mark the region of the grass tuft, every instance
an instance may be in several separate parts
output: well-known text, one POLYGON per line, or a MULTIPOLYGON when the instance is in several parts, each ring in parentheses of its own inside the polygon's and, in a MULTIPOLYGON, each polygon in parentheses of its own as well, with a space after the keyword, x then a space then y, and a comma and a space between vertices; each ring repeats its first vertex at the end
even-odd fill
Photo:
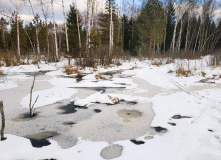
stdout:
POLYGON ((192 74, 191 70, 185 70, 184 68, 180 67, 179 68, 176 72, 178 77, 179 76, 184 76, 188 77, 188 76, 192 75, 192 74))
POLYGON ((72 74, 79 74, 79 70, 78 67, 71 68, 73 67, 69 66, 64 66, 63 69, 64 67, 64 72, 69 75, 72 74))
POLYGON ((104 77, 100 74, 96 74, 95 77, 97 79, 104 79, 104 77))

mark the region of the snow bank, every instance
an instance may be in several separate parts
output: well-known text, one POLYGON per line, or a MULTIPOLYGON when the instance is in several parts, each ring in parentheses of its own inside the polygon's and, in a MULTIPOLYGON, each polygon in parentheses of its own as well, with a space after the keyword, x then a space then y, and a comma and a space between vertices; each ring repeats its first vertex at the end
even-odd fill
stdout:
POLYGON ((113 97, 109 95, 105 94, 100 93, 102 92, 99 92, 92 94, 87 97, 84 99, 79 99, 74 102, 74 105, 79 106, 88 106, 94 103, 112 104, 114 104, 119 103, 119 99, 117 97, 113 97))
POLYGON ((4 160, 21 159, 52 159, 73 160, 73 156, 75 160, 87 160, 92 158, 92 157, 96 159, 97 160, 103 160, 100 156, 100 151, 109 144, 105 143, 107 142, 92 142, 84 140, 79 139, 78 145, 68 149, 62 149, 55 141, 51 140, 50 141, 51 145, 40 148, 36 148, 32 147, 30 140, 29 140, 25 138, 12 135, 6 135, 7 139, 4 141, 0 141, 0 159, 4 160))
MULTIPOLYGON (((32 105, 39 94, 39 97, 35 105, 35 108, 45 106, 51 104, 53 104, 57 102, 62 100, 71 98, 72 95, 78 92, 76 91, 78 90, 68 88, 58 87, 53 87, 55 88, 33 92, 32 97, 32 105)), ((22 99, 20 103, 21 104, 23 108, 29 108, 30 96, 30 94, 29 94, 23 98, 22 99)))

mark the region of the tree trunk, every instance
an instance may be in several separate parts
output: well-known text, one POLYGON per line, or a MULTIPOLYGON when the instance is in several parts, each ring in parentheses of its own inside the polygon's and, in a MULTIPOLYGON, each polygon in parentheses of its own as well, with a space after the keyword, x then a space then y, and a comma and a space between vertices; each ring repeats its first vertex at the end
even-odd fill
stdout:
POLYGON ((40 57, 40 48, 38 35, 39 33, 38 22, 35 15, 31 1, 30 0, 28 1, 31 7, 32 13, 34 17, 36 26, 35 25, 36 29, 36 37, 37 47, 38 59, 37 57, 38 61, 40 57))
POLYGON ((67 29, 66 16, 64 6, 64 0, 62 0, 62 4, 64 19, 64 23, 65 31, 66 39, 67 53, 69 53, 69 48, 68 35, 67 29))
POLYGON ((87 0, 87 11, 86 26, 87 31, 86 34, 86 45, 87 57, 89 57, 90 42, 90 33, 91 27, 90 23, 91 19, 91 0, 87 0))
POLYGON ((197 46, 198 38, 201 30, 201 26, 200 24, 199 28, 195 42, 194 48, 193 51, 193 56, 195 54, 196 46, 197 46))
POLYGON ((181 17, 181 23, 179 35, 178 40, 177 49, 178 54, 179 53, 181 44, 181 40, 183 28, 183 17, 181 17))
POLYGON ((6 138, 4 136, 5 122, 4 109, 3 103, 4 102, 0 101, 0 105, 1 117, 2 121, 1 134, 1 141, 5 140, 6 138))
POLYGON ((25 28, 24 29, 24 30, 28 38, 32 48, 32 49, 35 54, 35 50, 32 42, 30 37, 27 32, 25 28))
POLYGON ((177 16, 174 29, 173 36, 172 40, 171 47, 172 52, 174 52, 175 45, 176 35, 176 31, 178 23, 178 18, 177 16))
POLYGON ((54 0, 51 0, 52 11, 53 23, 54 28, 53 26, 53 28, 54 32, 53 30, 54 34, 55 46, 55 58, 57 62, 58 59, 58 47, 57 40, 56 27, 54 15, 54 8, 53 4, 54 0))
POLYGON ((81 53, 82 48, 81 45, 81 40, 80 29, 78 17, 78 12, 76 13, 77 19, 77 24, 78 32, 79 46, 80 60, 80 65, 81 63, 82 56, 81 53))
POLYGON ((185 52, 187 52, 189 41, 188 43, 189 39, 190 27, 190 18, 188 18, 188 22, 187 31, 186 37, 185 48, 185 52))
POLYGON ((109 1, 110 14, 109 12, 110 16, 110 23, 109 21, 110 25, 110 29, 109 38, 110 39, 109 46, 109 60, 111 61, 112 52, 113 48, 113 27, 112 12, 112 1, 109 1))
POLYGON ((20 60, 20 40, 19 27, 18 13, 18 5, 17 0, 16 1, 16 18, 17 32, 17 44, 18 58, 19 62, 20 60))

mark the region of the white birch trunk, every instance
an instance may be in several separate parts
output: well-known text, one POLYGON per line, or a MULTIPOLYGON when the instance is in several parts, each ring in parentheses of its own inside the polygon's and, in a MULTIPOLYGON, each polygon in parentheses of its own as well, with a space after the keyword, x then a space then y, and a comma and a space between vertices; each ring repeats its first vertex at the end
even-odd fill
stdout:
POLYGON ((188 18, 188 22, 187 31, 186 37, 185 48, 185 53, 187 51, 189 38, 190 28, 190 18, 188 18))
POLYGON ((176 35, 176 31, 178 23, 178 16, 177 16, 174 29, 173 36, 172 40, 171 47, 172 52, 174 52, 175 44, 176 35))
POLYGON ((38 23, 35 15, 31 1, 30 0, 28 1, 31 7, 32 13, 34 17, 34 18, 36 21, 36 27, 35 25, 36 29, 36 38, 37 46, 38 60, 40 57, 40 48, 38 34, 39 34, 38 23))
POLYGON ((16 1, 16 18, 17 32, 17 44, 18 58, 19 62, 20 60, 20 40, 19 27, 18 13, 18 5, 17 0, 16 1))
POLYGON ((87 11, 86 26, 87 31, 86 34, 86 47, 88 55, 87 53, 88 57, 89 56, 90 42, 90 33, 91 27, 90 23, 91 19, 91 0, 87 0, 87 11))
POLYGON ((182 34, 183 28, 183 17, 181 17, 181 24, 179 34, 177 48, 178 53, 180 51, 181 41, 182 34))
POLYGON ((77 22, 78 34, 79 42, 79 46, 80 58, 82 58, 81 55, 81 47, 82 49, 81 44, 81 40, 80 29, 78 15, 78 11, 76 14, 77 18, 77 22))
POLYGON ((110 7, 109 5, 110 11, 110 30, 109 37, 110 35, 109 39, 110 37, 109 48, 109 58, 111 58, 113 47, 113 27, 112 12, 112 1, 109 2, 110 7))
POLYGON ((57 39, 56 28, 54 14, 54 10, 53 1, 55 0, 51 0, 52 11, 53 21, 54 29, 53 27, 54 32, 53 30, 54 34, 55 46, 55 51, 56 55, 54 56, 56 56, 56 60, 58 60, 58 48, 57 39))
POLYGON ((64 6, 64 0, 62 0, 62 4, 64 19, 64 23, 66 38, 66 43, 67 49, 67 53, 69 53, 69 47, 68 36, 67 27, 66 16, 64 6))

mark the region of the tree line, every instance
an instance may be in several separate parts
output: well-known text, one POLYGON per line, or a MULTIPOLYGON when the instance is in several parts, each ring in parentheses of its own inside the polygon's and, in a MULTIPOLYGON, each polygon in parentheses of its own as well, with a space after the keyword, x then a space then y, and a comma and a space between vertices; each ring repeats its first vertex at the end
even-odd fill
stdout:
POLYGON ((19 17, 18 0, 12 2, 16 9, 10 14, 4 10, 0 10, 1 19, 0 20, 0 49, 1 53, 7 56, 12 55, 16 55, 17 59, 26 56, 32 57, 38 61, 42 57, 46 58, 50 61, 57 61, 61 55, 67 55, 80 59, 79 63, 83 63, 82 59, 87 60, 88 65, 93 65, 92 59, 99 59, 101 63, 111 63, 113 57, 124 55, 141 56, 172 55, 189 55, 193 56, 211 54, 221 49, 221 19, 215 14, 219 6, 215 0, 167 0, 163 1, 157 0, 143 0, 138 2, 134 0, 123 0, 120 6, 116 4, 115 0, 106 0, 105 7, 101 12, 98 9, 99 4, 97 0, 87 0, 86 4, 87 8, 86 13, 80 13, 77 6, 76 2, 71 4, 68 13, 65 12, 64 1, 60 0, 63 11, 64 23, 60 24, 56 23, 54 13, 54 0, 36 0, 35 4, 30 0, 20 1, 23 7, 29 8, 34 18, 31 22, 27 23, 19 17), (49 16, 53 19, 49 23, 49 16))

